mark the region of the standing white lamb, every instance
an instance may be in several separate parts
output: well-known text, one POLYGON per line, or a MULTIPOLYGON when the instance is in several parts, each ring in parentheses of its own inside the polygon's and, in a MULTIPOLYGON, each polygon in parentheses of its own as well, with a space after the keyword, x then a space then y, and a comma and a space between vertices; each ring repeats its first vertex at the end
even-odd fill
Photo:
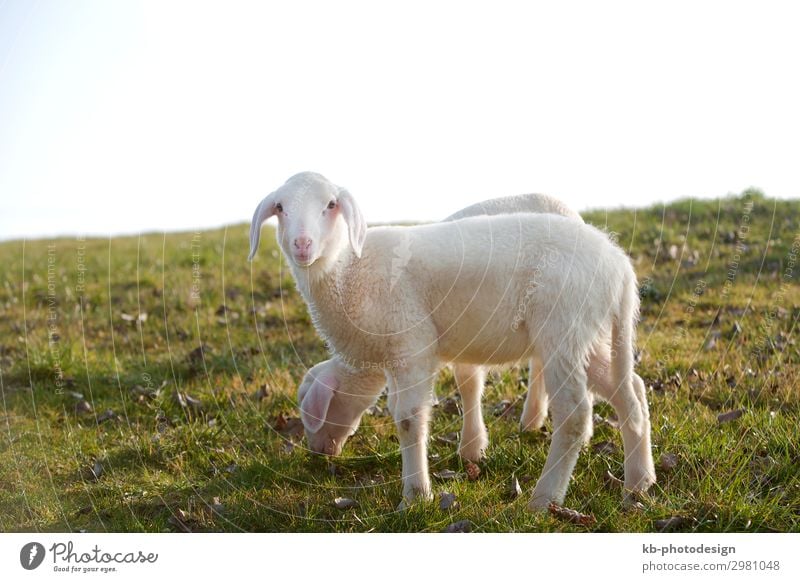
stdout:
MULTIPOLYGON (((610 353, 613 393, 609 395, 621 418, 625 453, 625 490, 644 491, 655 481, 649 438, 649 424, 645 394, 633 381, 632 341, 638 304, 635 274, 626 255, 601 232, 580 222, 553 215, 520 214, 465 219, 428 226, 367 228, 352 196, 315 173, 297 174, 259 204, 251 226, 251 259, 257 250, 262 222, 273 215, 279 215, 278 239, 317 328, 343 361, 384 370, 402 450, 404 499, 431 495, 427 464, 426 443, 433 379, 444 361, 474 365, 501 364, 534 357, 540 359, 555 427, 550 452, 528 507, 545 508, 551 501, 562 503, 580 447, 591 433, 591 405, 587 390, 587 365, 594 350, 601 350, 610 328, 613 348, 610 353), (392 252, 403 247, 409 256, 401 278, 391 278, 392 252)), ((336 385, 307 392, 303 401, 307 414, 324 422, 336 385)))
MULTIPOLYGON (((375 403, 387 382, 382 369, 345 362, 337 354, 333 357, 317 364, 308 370, 298 388, 298 400, 309 446, 312 451, 332 455, 338 455, 349 437, 357 430, 364 412, 375 403), (333 394, 324 419, 313 417, 308 411, 309 403, 314 401, 313 397, 303 406, 308 391, 326 391, 333 387, 333 394)), ((485 370, 480 366, 461 363, 453 365, 454 378, 462 398, 464 417, 458 452, 461 457, 470 461, 479 461, 483 456, 489 440, 481 409, 481 398, 484 387, 485 370)), ((556 198, 541 194, 527 194, 491 199, 474 204, 455 213, 443 221, 450 221, 467 217, 524 212, 557 214, 581 221, 580 215, 556 198)), ((529 386, 520 422, 521 431, 538 430, 544 423, 547 411, 547 397, 540 366, 533 358, 530 363, 529 386)), ((599 349, 592 353, 587 371, 589 391, 609 401, 616 401, 609 366, 610 336, 599 349)), ((643 380, 634 373, 634 380, 637 390, 645 391, 643 380)), ((645 406, 644 413, 649 414, 645 406)))

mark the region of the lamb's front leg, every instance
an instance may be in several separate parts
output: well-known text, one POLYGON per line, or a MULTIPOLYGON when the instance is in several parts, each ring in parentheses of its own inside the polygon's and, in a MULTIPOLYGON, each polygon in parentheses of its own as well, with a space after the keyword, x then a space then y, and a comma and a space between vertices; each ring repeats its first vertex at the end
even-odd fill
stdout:
POLYGON ((482 415, 481 400, 484 387, 484 371, 482 367, 462 364, 453 365, 454 378, 462 398, 463 414, 463 425, 459 449, 460 456, 466 460, 477 462, 482 458, 488 445, 488 435, 482 415))
POLYGON ((414 499, 421 497, 427 499, 432 498, 430 479, 428 469, 427 449, 428 427, 432 403, 433 385, 435 369, 425 367, 409 366, 387 372, 388 388, 393 394, 393 417, 397 426, 402 462, 403 501, 399 507, 403 508, 414 499))

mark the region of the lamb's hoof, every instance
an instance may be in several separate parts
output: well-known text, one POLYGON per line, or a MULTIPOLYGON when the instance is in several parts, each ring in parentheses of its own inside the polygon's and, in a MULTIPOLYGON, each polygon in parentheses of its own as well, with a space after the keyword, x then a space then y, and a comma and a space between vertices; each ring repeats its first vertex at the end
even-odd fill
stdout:
POLYGON ((410 508, 412 505, 424 502, 432 501, 434 497, 431 492, 421 492, 416 490, 412 492, 405 494, 403 498, 397 506, 397 511, 404 511, 410 508))
POLYGON ((623 494, 623 509, 626 511, 643 511, 649 503, 649 497, 644 490, 625 490, 623 494))
POLYGON ((527 412, 525 409, 520 420, 520 432, 533 432, 541 430, 545 423, 547 416, 546 412, 527 412))
POLYGON ((535 492, 532 498, 531 498, 526 507, 529 512, 536 513, 540 513, 545 512, 549 509, 550 504, 556 501, 553 497, 548 495, 542 496, 537 496, 535 492))
POLYGON ((486 439, 472 439, 469 443, 460 445, 458 452, 462 459, 476 463, 485 458, 485 452, 488 447, 488 438, 486 439))
POLYGON ((643 496, 656 482, 655 470, 643 470, 638 478, 626 478, 624 488, 626 497, 630 495, 633 496, 643 496))

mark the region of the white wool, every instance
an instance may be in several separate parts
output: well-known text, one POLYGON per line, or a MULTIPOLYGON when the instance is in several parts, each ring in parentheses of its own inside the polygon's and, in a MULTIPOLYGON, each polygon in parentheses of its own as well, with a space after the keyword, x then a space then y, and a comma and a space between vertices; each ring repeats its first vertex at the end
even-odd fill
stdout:
MULTIPOLYGON (((380 370, 388 383, 392 413, 397 424, 403 460, 403 498, 431 496, 426 447, 433 381, 439 368, 447 362, 472 366, 496 365, 532 358, 540 364, 554 425, 551 450, 528 507, 535 508, 562 501, 580 448, 591 433, 591 402, 587 388, 589 378, 606 390, 597 390, 613 404, 620 415, 625 449, 625 487, 631 491, 645 490, 655 479, 649 441, 649 421, 642 383, 633 373, 632 344, 638 301, 636 278, 628 258, 605 234, 577 220, 556 215, 519 213, 472 217, 441 223, 409 227, 379 227, 367 229, 353 197, 317 174, 300 174, 262 201, 255 213, 251 230, 251 256, 256 252, 261 222, 275 213, 279 216, 278 239, 319 333, 352 370, 366 370, 343 390, 354 403, 350 412, 373 401, 382 384, 380 370), (603 353, 596 366, 592 356, 603 353)), ((324 365, 311 379, 300 403, 308 433, 316 434, 324 424, 340 424, 345 437, 358 425, 329 418, 331 402, 343 388, 333 374, 325 375, 324 365)), ((462 385, 483 386, 479 368, 456 369, 462 385)), ((341 444, 317 449, 336 454, 341 444)), ((475 417, 474 405, 465 414, 475 417)))

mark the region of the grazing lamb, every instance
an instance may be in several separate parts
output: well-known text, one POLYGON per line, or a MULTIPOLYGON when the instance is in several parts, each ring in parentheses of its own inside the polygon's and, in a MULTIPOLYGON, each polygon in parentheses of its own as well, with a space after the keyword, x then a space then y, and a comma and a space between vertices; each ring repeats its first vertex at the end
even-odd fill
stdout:
MULTIPOLYGON (((534 358, 540 361, 554 425, 551 449, 528 506, 532 509, 545 507, 551 502, 562 502, 581 446, 591 433, 591 405, 587 390, 587 366, 593 352, 601 352, 610 332, 613 349, 608 350, 613 388, 607 396, 620 414, 625 452, 625 490, 644 491, 655 481, 649 438, 649 420, 643 387, 633 381, 632 343, 638 303, 635 274, 626 255, 601 232, 578 221, 550 214, 522 214, 467 218, 444 223, 407 227, 367 228, 352 195, 317 174, 303 173, 293 177, 259 204, 251 226, 251 259, 257 250, 262 222, 274 215, 279 216, 278 239, 317 329, 345 363, 384 371, 402 451, 404 500, 431 496, 426 450, 433 381, 443 363, 494 365, 534 358), (393 254, 400 248, 405 259, 402 277, 393 277, 393 254)), ((315 377, 321 388, 308 390, 303 400, 304 415, 324 424, 337 385, 315 377)))

